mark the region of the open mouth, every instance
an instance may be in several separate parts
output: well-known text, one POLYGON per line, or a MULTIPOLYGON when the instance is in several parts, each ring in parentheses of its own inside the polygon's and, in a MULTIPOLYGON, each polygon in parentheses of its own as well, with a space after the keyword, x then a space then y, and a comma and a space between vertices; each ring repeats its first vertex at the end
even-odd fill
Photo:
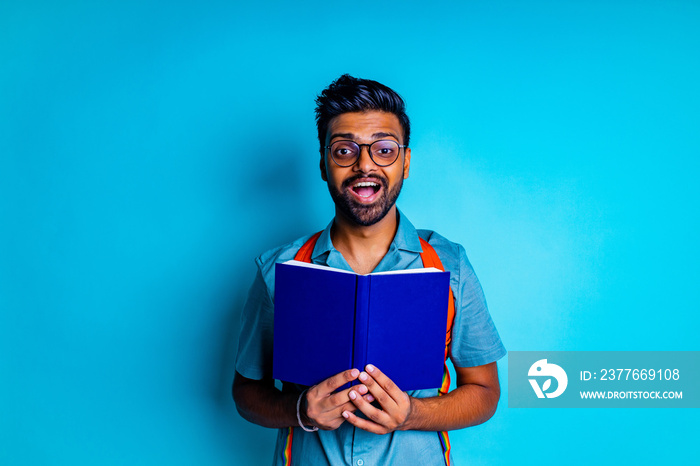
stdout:
POLYGON ((380 191, 381 187, 379 183, 371 181, 365 181, 361 182, 358 182, 352 185, 351 189, 356 195, 362 199, 369 200, 376 194, 380 191))

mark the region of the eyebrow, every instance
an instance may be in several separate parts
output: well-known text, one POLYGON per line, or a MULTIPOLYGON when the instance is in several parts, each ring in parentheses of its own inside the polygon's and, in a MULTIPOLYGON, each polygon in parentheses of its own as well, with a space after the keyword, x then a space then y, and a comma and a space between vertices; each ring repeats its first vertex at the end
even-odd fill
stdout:
MULTIPOLYGON (((336 138, 340 138, 352 140, 354 141, 357 138, 355 134, 351 133, 333 133, 328 141, 331 141, 336 138)), ((398 141, 399 140, 398 136, 393 133, 383 132, 376 132, 371 135, 372 139, 376 140, 388 137, 392 137, 398 141)))

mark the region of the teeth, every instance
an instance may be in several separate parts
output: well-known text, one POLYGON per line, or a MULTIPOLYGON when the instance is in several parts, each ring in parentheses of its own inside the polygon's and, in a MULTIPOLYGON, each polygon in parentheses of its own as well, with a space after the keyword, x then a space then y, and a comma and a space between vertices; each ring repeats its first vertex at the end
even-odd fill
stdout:
POLYGON ((379 184, 374 182, 360 182, 353 186, 356 187, 364 187, 375 186, 379 186, 379 184))

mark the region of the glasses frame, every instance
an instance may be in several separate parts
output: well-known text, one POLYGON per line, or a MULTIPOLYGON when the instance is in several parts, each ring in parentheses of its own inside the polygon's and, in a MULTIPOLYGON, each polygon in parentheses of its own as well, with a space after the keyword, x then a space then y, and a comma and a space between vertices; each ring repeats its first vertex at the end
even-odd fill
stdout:
POLYGON ((360 158, 363 147, 367 147, 368 152, 371 159, 377 166, 386 167, 393 165, 397 161, 401 154, 401 149, 405 149, 409 146, 400 144, 396 141, 391 139, 382 139, 374 141, 369 144, 360 144, 352 140, 342 139, 344 140, 337 140, 328 146, 324 146, 324 150, 328 151, 334 163, 340 167, 346 168, 355 165, 360 158), (371 146, 379 142, 385 142, 388 141, 395 143, 399 148, 397 156, 391 163, 385 164, 378 163, 372 155, 371 146), (330 149, 335 144, 341 142, 349 142, 355 144, 358 148, 357 156, 355 158, 352 162, 346 165, 341 164, 334 158, 333 153, 330 149))

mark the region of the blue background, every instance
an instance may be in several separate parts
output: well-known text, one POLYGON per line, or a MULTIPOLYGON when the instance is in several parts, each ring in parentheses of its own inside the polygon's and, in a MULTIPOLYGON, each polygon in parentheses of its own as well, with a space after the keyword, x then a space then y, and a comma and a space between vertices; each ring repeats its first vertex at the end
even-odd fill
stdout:
MULTIPOLYGON (((29 0, 0 3, 0 464, 269 464, 274 433, 240 419, 230 397, 240 311, 254 272, 253 257, 268 248, 325 227, 334 210, 319 173, 313 113, 315 95, 343 72, 382 81, 403 94, 413 123, 412 170, 398 204, 417 227, 434 229, 464 245, 485 289, 493 317, 509 350, 698 350, 699 246, 700 3, 689 1, 510 2, 280 3, 127 1, 113 2, 54 2, 29 0)), ((504 390, 498 412, 487 424, 451 434, 458 464, 543 464, 685 463, 699 453, 695 410, 520 410, 507 407, 506 359, 499 364, 504 390)))

